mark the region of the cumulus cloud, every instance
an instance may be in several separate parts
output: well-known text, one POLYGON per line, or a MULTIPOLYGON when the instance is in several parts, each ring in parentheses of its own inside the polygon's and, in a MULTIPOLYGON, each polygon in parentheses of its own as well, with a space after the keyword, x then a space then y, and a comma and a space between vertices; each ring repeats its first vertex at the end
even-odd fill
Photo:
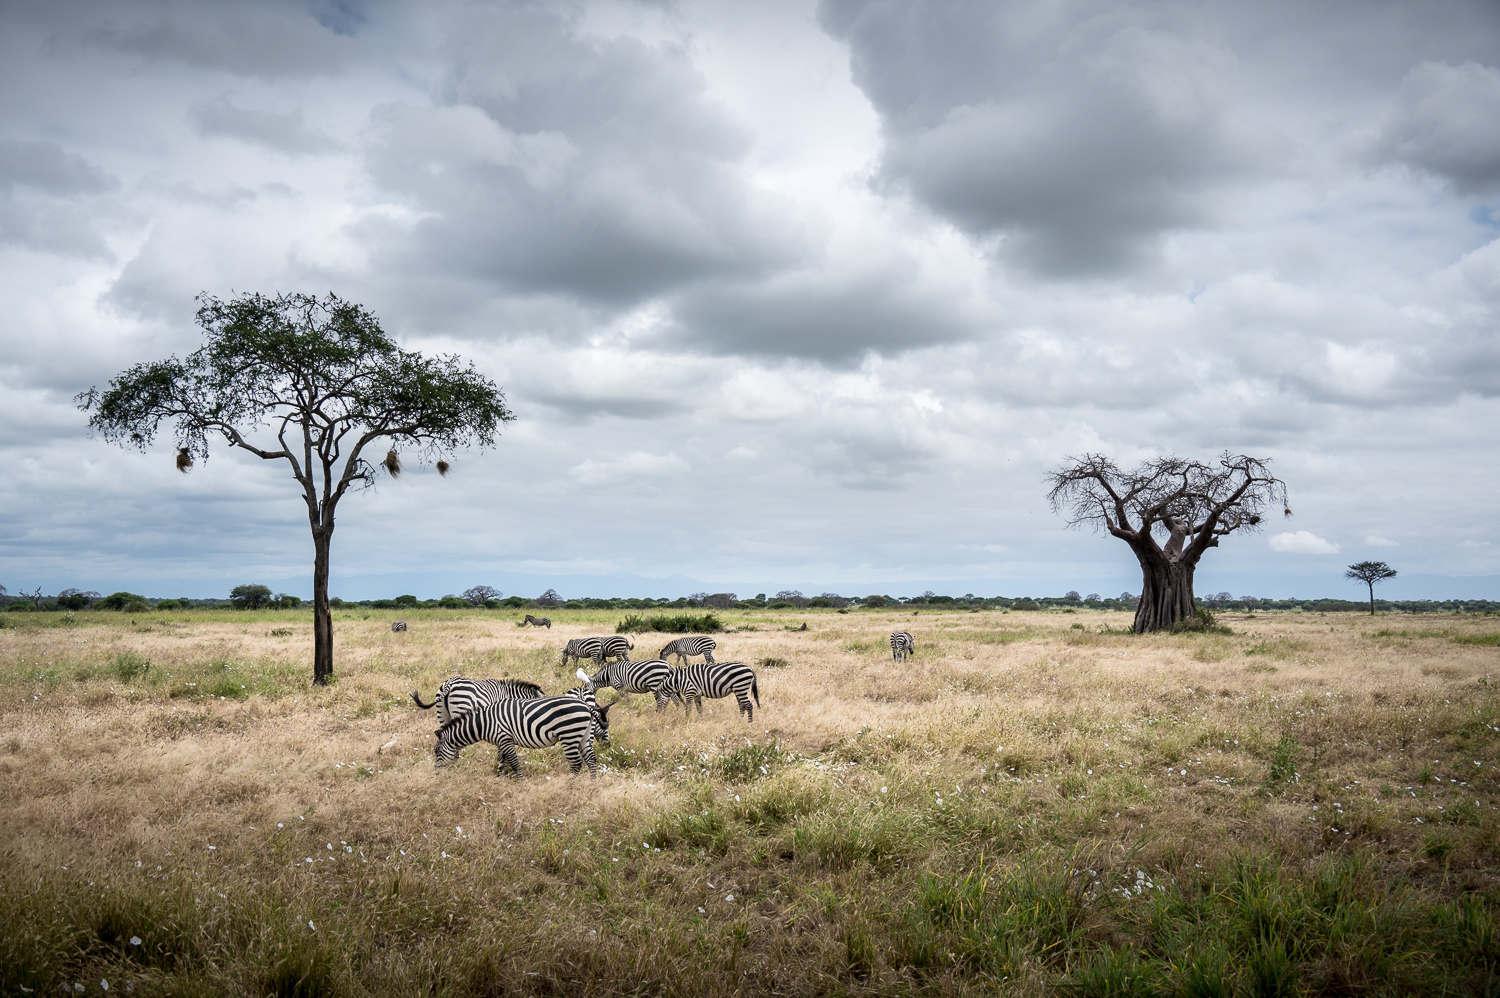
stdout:
POLYGON ((1399 542, 1374 534, 1365 536, 1365 543, 1370 546, 1383 547, 1399 546, 1399 542))
POLYGON ((375 110, 380 136, 367 153, 368 172, 381 189, 421 213, 412 226, 372 227, 388 266, 408 273, 467 277, 513 293, 564 294, 624 307, 705 278, 755 275, 787 257, 796 236, 795 218, 774 199, 750 186, 739 169, 752 139, 730 110, 712 98, 688 55, 673 45, 648 45, 634 38, 585 36, 564 14, 539 8, 476 8, 448 26, 452 80, 437 107, 395 102, 375 110))
POLYGON ((1378 139, 1377 150, 1383 157, 1438 175, 1464 193, 1486 193, 1500 188, 1500 68, 1471 62, 1454 65, 1429 60, 1413 68, 1402 81, 1400 93, 1378 139))
POLYGON ((1338 545, 1321 538, 1308 531, 1300 530, 1295 532, 1283 532, 1271 537, 1269 543, 1272 550, 1282 553, 1305 554, 1331 554, 1338 553, 1340 549, 1338 545))
POLYGON ((306 155, 335 150, 339 145, 332 137, 307 125, 302 111, 278 112, 255 110, 236 106, 225 95, 214 100, 195 102, 189 110, 189 120, 201 135, 235 138, 292 155, 306 155))
POLYGON ((690 469, 688 462, 675 454, 656 455, 641 451, 636 451, 614 459, 586 460, 568 470, 570 477, 579 484, 592 489, 641 484, 667 486, 686 475, 690 469))
POLYGON ((1161 233, 1213 218, 1215 197, 1240 178, 1272 169, 1282 144, 1276 133, 1235 101, 1236 60, 1222 41, 1196 29, 1197 21, 1114 4, 1107 16, 1079 17, 1076 9, 1038 2, 999 5, 973 0, 934 7, 911 0, 828 0, 821 11, 829 32, 849 41, 854 77, 880 112, 885 142, 879 177, 884 186, 900 188, 977 238, 996 237, 1008 257, 1043 273, 1072 274, 1119 271, 1154 253, 1161 233))

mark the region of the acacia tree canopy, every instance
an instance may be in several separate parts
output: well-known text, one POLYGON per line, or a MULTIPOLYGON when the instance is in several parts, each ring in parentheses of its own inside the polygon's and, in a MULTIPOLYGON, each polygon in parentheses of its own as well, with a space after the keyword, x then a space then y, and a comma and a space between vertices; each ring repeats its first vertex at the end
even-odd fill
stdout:
POLYGON ((332 625, 327 594, 329 548, 337 504, 347 492, 371 486, 378 468, 363 456, 366 448, 383 440, 393 447, 386 466, 396 473, 395 445, 410 444, 446 469, 446 460, 456 448, 493 445, 499 427, 513 417, 499 388, 455 355, 429 357, 399 348, 367 309, 330 293, 322 298, 304 294, 245 294, 226 301, 202 294, 196 318, 206 337, 204 345, 186 357, 135 365, 112 380, 106 392, 93 388, 76 397, 80 408, 90 413, 90 427, 111 443, 144 450, 167 423, 179 452, 207 459, 212 438, 267 460, 286 460, 305 501, 314 540, 314 682, 325 683, 332 675, 332 625))
POLYGON ((1048 476, 1051 509, 1069 516, 1068 526, 1104 530, 1128 543, 1143 569, 1143 586, 1133 627, 1136 633, 1160 630, 1195 614, 1192 585, 1195 567, 1205 552, 1231 532, 1258 530, 1268 508, 1281 508, 1288 517, 1286 485, 1269 473, 1268 461, 1225 451, 1213 464, 1171 457, 1149 459, 1127 473, 1102 454, 1087 454, 1048 476))

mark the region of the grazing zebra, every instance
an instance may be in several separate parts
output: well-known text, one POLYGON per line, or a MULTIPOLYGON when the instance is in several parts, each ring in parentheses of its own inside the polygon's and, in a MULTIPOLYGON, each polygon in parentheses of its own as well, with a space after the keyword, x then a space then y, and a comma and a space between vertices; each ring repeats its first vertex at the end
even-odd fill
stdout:
POLYGON ((702 713, 702 698, 717 699, 734 694, 738 702, 739 712, 746 713, 748 721, 754 721, 750 695, 755 697, 755 705, 759 705, 757 676, 750 667, 740 662, 718 663, 705 662, 671 670, 661 689, 664 694, 679 701, 691 712, 693 702, 697 703, 698 713, 702 713))
POLYGON ((597 667, 607 659, 613 657, 618 661, 628 661, 628 651, 634 647, 627 637, 616 635, 603 637, 591 637, 571 639, 564 648, 562 654, 562 663, 564 667, 571 662, 575 663, 585 657, 591 658, 597 667))
POLYGON ((594 740, 609 745, 609 738, 607 721, 601 723, 601 717, 607 714, 608 709, 613 706, 613 702, 605 705, 601 710, 596 697, 594 687, 586 683, 585 685, 569 689, 565 695, 581 701, 588 705, 595 714, 594 726, 592 732, 594 740))
POLYGON ((539 618, 530 614, 526 614, 523 623, 539 627, 545 627, 550 629, 551 623, 550 618, 543 617, 539 618))
POLYGON ((403 632, 407 630, 407 623, 404 621, 396 621, 391 624, 391 632, 403 632))
POLYGON ((435 705, 440 706, 441 723, 446 726, 456 717, 497 701, 507 699, 533 699, 544 695, 542 688, 536 683, 517 679, 496 679, 473 680, 461 677, 454 677, 445 681, 439 688, 432 703, 424 703, 415 689, 411 693, 412 698, 421 709, 430 709, 435 705))
POLYGON ((679 665, 687 661, 690 656, 704 655, 706 663, 710 664, 714 663, 713 650, 717 647, 714 639, 703 636, 692 636, 677 639, 667 644, 661 651, 658 657, 665 660, 669 654, 677 656, 679 665))
POLYGON ((890 633, 889 641, 894 661, 899 662, 905 661, 909 656, 914 654, 915 650, 914 638, 910 633, 902 631, 890 633))
POLYGON ((607 734, 609 704, 596 712, 579 699, 564 696, 521 700, 502 700, 456 718, 439 730, 435 750, 435 764, 440 768, 455 761, 461 749, 481 741, 493 743, 498 751, 496 775, 507 765, 518 780, 522 775, 516 747, 542 748, 561 743, 572 774, 577 775, 586 762, 592 776, 597 776, 598 764, 592 747, 596 728, 607 734))
POLYGON ((659 689, 671 670, 665 660, 657 659, 637 662, 618 662, 601 667, 591 678, 580 669, 575 674, 592 688, 611 687, 621 694, 650 692, 653 696, 658 711, 664 710, 667 705, 667 698, 659 689))

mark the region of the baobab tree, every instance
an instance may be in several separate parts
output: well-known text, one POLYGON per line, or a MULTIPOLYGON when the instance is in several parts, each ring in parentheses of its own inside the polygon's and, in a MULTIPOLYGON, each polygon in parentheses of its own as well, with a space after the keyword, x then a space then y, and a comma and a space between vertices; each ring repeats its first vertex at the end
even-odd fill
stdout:
POLYGON ((1193 580, 1197 564, 1208 549, 1218 546, 1221 538, 1233 532, 1258 530, 1266 507, 1280 508, 1290 517, 1285 484, 1270 474, 1267 461, 1225 451, 1213 464, 1167 456, 1148 460, 1126 473, 1105 455, 1087 454, 1048 476, 1051 508, 1070 517, 1068 526, 1100 528, 1125 541, 1137 557, 1144 576, 1134 622, 1135 633, 1156 632, 1194 615, 1193 580))
POLYGON ((92 389, 76 397, 80 408, 90 413, 89 426, 108 442, 145 451, 164 423, 172 424, 178 470, 186 471, 194 457, 207 459, 210 438, 269 461, 285 461, 307 508, 313 538, 314 684, 326 684, 333 675, 333 631, 327 584, 336 507, 347 492, 372 486, 378 469, 363 454, 384 444, 391 448, 379 462, 393 477, 401 471, 396 446, 411 444, 446 473, 450 453, 465 446, 492 446, 499 428, 513 417, 499 388, 455 355, 430 357, 399 348, 368 309, 330 294, 322 298, 306 294, 242 295, 227 301, 200 295, 196 320, 207 336, 203 346, 188 356, 135 365, 112 380, 107 391, 92 389))
POLYGON ((1345 577, 1366 583, 1369 589, 1370 613, 1375 616, 1373 587, 1375 583, 1397 576, 1397 571, 1393 569, 1386 563, 1382 561, 1364 561, 1347 567, 1345 577))

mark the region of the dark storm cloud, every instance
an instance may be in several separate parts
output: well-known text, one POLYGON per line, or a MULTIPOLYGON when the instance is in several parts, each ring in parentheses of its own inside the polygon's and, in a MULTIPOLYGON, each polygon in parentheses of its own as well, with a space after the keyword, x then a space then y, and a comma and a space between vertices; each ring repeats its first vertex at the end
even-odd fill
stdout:
MULTIPOLYGON (((1497 25, 1493 4, 1435 3, 1413 24, 1414 7, 1336 4, 995 3, 967 0, 936 6, 909 0, 824 0, 823 26, 850 45, 852 73, 880 115, 885 143, 877 183, 887 190, 902 190, 974 237, 996 240, 1000 252, 1032 270, 1057 275, 1118 272, 1154 258, 1164 233, 1216 224, 1219 202, 1295 169, 1310 135, 1301 123, 1335 107, 1348 116, 1338 126, 1357 125, 1362 102, 1394 86, 1416 61, 1441 51, 1493 55, 1497 25)), ((1384 142, 1392 155, 1465 184, 1489 183, 1495 172, 1493 69, 1429 67, 1410 76, 1384 142)))
POLYGON ((300 109, 290 112, 261 111, 237 106, 222 96, 214 100, 198 102, 192 105, 188 114, 189 120, 200 135, 229 137, 256 144, 291 155, 308 155, 335 150, 339 144, 329 136, 307 125, 300 109))
POLYGON ((107 257, 109 253, 99 230, 108 209, 101 208, 99 196, 118 188, 116 178, 54 142, 6 140, 0 140, 0 241, 65 254, 92 257, 107 257))
POLYGON ((57 37, 63 44, 72 40, 152 61, 170 61, 252 78, 303 77, 336 74, 345 68, 354 51, 348 30, 340 30, 354 22, 338 18, 336 9, 320 10, 323 19, 297 4, 270 2, 240 3, 154 3, 144 4, 62 5, 72 23, 60 25, 57 37))
POLYGON ((1500 188, 1500 69, 1471 62, 1455 65, 1426 61, 1408 72, 1395 105, 1380 137, 1379 150, 1388 158, 1432 173, 1449 181, 1459 193, 1488 193, 1500 188))
POLYGON ((422 214, 413 227, 389 225, 381 238, 390 266, 409 273, 466 274, 512 292, 567 294, 598 303, 628 304, 706 277, 755 274, 785 258, 796 230, 783 208, 748 185, 741 169, 752 138, 706 91, 705 82, 685 53, 669 45, 649 45, 632 38, 583 38, 568 19, 544 8, 484 8, 465 11, 449 26, 451 78, 437 107, 390 103, 374 113, 382 134, 368 151, 368 169, 379 187, 422 214))

